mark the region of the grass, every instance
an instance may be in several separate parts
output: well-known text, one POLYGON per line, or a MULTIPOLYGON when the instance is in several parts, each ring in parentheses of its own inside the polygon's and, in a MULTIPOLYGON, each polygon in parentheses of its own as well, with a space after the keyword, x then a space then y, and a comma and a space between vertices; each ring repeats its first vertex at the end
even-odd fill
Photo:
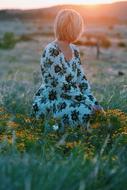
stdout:
POLYGON ((113 156, 111 151, 107 159, 102 156, 96 156, 91 159, 87 159, 83 153, 79 149, 71 151, 71 153, 68 157, 62 156, 52 150, 50 153, 50 156, 47 156, 44 146, 42 144, 42 149, 39 155, 32 154, 35 150, 33 147, 33 152, 25 153, 21 154, 12 149, 7 156, 5 153, 0 159, 0 164, 2 173, 1 178, 1 189, 5 189, 7 188, 15 190, 16 189, 45 189, 49 190, 56 189, 71 189, 75 190, 80 189, 105 189, 103 190, 110 189, 121 189, 126 190, 126 174, 127 170, 125 166, 126 161, 121 154, 126 151, 123 148, 120 152, 114 156, 113 156), (2 183, 6 180, 6 183, 2 183))
POLYGON ((18 35, 18 37, 15 33, 11 32, 5 32, 3 36, 4 37, 0 39, 0 49, 8 50, 9 49, 13 49, 15 47, 16 43, 23 42, 27 42, 36 40, 34 38, 38 36, 43 36, 41 35, 48 36, 53 36, 53 32, 37 32, 26 34, 18 35))
POLYGON ((5 32, 3 37, 4 38, 0 39, 0 49, 11 49, 15 47, 16 41, 14 34, 15 33, 9 32, 5 32))
POLYGON ((125 104, 127 99, 126 95, 126 91, 122 91, 123 86, 121 81, 117 84, 121 90, 113 89, 113 84, 108 85, 101 89, 104 94, 104 98, 101 103, 104 107, 106 111, 105 115, 97 113, 96 117, 91 118, 91 130, 87 131, 81 127, 82 128, 76 128, 66 127, 64 132, 62 131, 54 131, 52 127, 54 120, 50 119, 49 121, 48 132, 46 123, 40 119, 36 121, 31 115, 31 110, 32 98, 35 90, 27 83, 10 81, 1 82, 1 89, 0 128, 0 166, 1 170, 0 185, 1 183, 0 189, 7 189, 11 190, 24 189, 38 189, 50 190, 54 189, 67 190, 71 189, 74 190, 95 189, 114 190, 112 189, 121 190, 125 190, 127 183, 127 146, 126 148, 127 140, 127 116, 126 114, 127 110, 125 104), (106 101, 110 98, 110 101, 106 101))

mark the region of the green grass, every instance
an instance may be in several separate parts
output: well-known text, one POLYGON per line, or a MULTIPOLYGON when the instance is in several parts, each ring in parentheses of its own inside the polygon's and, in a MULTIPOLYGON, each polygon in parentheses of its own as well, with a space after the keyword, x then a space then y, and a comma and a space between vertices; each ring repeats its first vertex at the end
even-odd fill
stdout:
POLYGON ((9 32, 5 32, 4 37, 3 35, 3 39, 0 39, 0 49, 11 49, 15 47, 16 41, 14 34, 15 33, 9 32))
POLYGON ((66 190, 73 189, 71 190, 84 189, 100 189, 109 190, 114 189, 119 190, 121 189, 126 190, 127 181, 127 170, 126 166, 127 162, 126 160, 127 152, 125 148, 120 149, 115 155, 112 151, 109 152, 107 157, 102 156, 98 155, 94 156, 92 159, 88 159, 85 157, 85 153, 80 150, 82 149, 76 149, 72 151, 68 156, 61 156, 60 154, 56 153, 54 149, 50 150, 50 154, 46 152, 43 143, 38 155, 36 152, 36 148, 33 147, 33 151, 32 149, 30 153, 26 152, 22 154, 15 150, 11 149, 9 153, 1 156, 0 159, 1 176, 0 180, 1 184, 1 189, 8 189, 12 190, 23 189, 42 189, 51 190, 53 189, 66 190))
POLYGON ((93 189, 106 190, 126 190, 127 182, 127 146, 126 148, 127 140, 127 117, 126 113, 127 111, 126 106, 127 94, 123 87, 124 81, 116 81, 116 88, 113 88, 114 82, 101 87, 97 85, 93 92, 99 97, 100 92, 103 96, 101 103, 104 107, 106 111, 106 115, 102 115, 100 114, 91 120, 92 131, 87 131, 82 128, 74 129, 70 127, 66 128, 64 132, 58 131, 56 132, 52 130, 52 125, 54 121, 50 119, 50 131, 47 133, 45 122, 41 120, 36 120, 31 117, 31 106, 34 93, 37 86, 33 87, 28 83, 9 80, 11 81, 1 82, 1 98, 0 145, 0 189, 3 190, 7 189, 12 190, 22 189, 30 190, 28 189, 42 190, 40 189, 49 190, 55 189, 62 190, 89 190, 93 189), (118 86, 120 90, 116 90, 118 86))

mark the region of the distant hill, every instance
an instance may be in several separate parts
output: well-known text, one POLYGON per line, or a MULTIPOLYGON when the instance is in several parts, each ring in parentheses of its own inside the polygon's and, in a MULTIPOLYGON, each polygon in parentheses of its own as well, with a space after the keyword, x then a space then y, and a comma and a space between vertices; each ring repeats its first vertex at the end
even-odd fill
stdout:
POLYGON ((0 13, 0 20, 7 19, 15 19, 15 18, 28 20, 31 19, 50 19, 50 20, 54 19, 54 18, 59 10, 65 8, 72 8, 76 10, 89 22, 93 22, 98 23, 96 22, 107 23, 119 23, 117 22, 123 23, 127 23, 127 0, 126 2, 124 1, 125 2, 120 2, 109 4, 101 4, 93 6, 89 5, 60 5, 47 8, 36 9, 30 10, 1 10, 0 13))

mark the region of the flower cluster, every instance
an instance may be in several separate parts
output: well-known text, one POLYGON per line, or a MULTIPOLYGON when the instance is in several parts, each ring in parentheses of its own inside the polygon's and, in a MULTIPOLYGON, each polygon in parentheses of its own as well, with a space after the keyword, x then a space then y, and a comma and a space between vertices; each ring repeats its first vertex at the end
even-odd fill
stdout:
POLYGON ((50 134, 46 134, 44 129, 45 125, 44 121, 40 120, 36 120, 32 117, 26 116, 23 114, 17 114, 13 115, 7 112, 4 108, 0 107, 0 119, 1 128, 0 141, 7 140, 9 144, 13 144, 15 139, 16 147, 21 151, 23 151, 39 141, 43 140, 48 142, 48 146, 53 146, 61 150, 66 152, 79 147, 83 147, 82 148, 87 156, 92 156, 95 151, 103 142, 107 134, 110 134, 110 138, 113 142, 118 136, 122 136, 124 138, 124 142, 127 142, 127 114, 118 109, 107 110, 105 113, 98 113, 91 118, 90 123, 91 123, 90 127, 92 130, 92 134, 85 130, 82 126, 75 128, 69 127, 69 126, 65 128, 64 134, 59 133, 59 128, 60 118, 52 118, 48 122, 50 130, 49 129, 50 134), (14 136, 15 133, 15 138, 14 136))

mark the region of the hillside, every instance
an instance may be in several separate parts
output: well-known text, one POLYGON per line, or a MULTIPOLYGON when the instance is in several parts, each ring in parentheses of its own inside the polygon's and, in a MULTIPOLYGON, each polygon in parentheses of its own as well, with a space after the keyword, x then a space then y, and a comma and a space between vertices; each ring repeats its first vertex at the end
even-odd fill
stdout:
POLYGON ((12 19, 16 18, 28 20, 27 19, 50 19, 54 19, 54 18, 59 10, 63 8, 72 8, 80 12, 83 17, 86 18, 87 18, 88 21, 95 22, 116 22, 114 23, 122 22, 127 23, 127 11, 126 13, 127 7, 127 2, 116 2, 118 3, 106 4, 102 4, 94 6, 82 5, 60 5, 47 8, 36 9, 32 10, 1 10, 0 13, 0 19, 12 19))

